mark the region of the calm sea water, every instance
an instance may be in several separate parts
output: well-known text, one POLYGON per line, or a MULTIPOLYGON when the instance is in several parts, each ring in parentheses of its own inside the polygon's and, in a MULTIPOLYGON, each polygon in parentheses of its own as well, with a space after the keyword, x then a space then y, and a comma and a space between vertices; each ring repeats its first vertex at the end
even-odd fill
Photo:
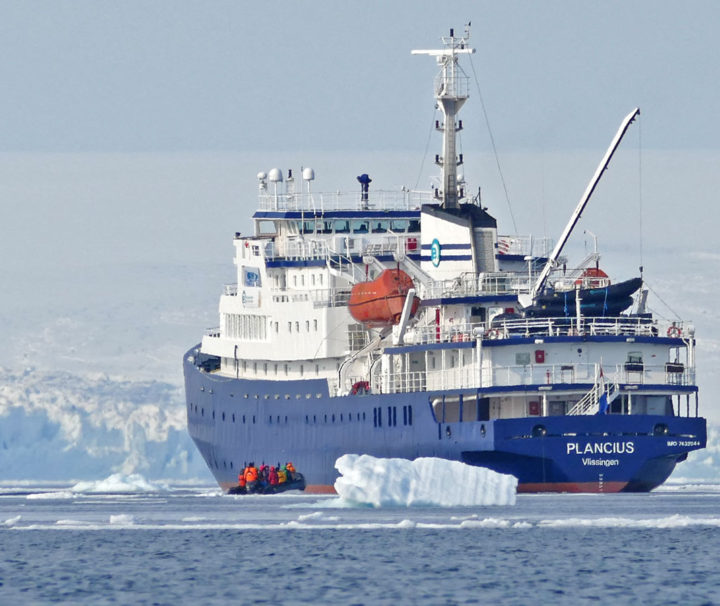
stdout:
POLYGON ((720 604, 720 491, 715 487, 682 487, 646 495, 520 495, 515 507, 378 509, 342 507, 336 499, 302 495, 227 497, 208 487, 121 495, 73 494, 63 490, 13 489, 0 489, 0 604, 205 604, 238 603, 294 604, 307 603, 340 604, 720 604))

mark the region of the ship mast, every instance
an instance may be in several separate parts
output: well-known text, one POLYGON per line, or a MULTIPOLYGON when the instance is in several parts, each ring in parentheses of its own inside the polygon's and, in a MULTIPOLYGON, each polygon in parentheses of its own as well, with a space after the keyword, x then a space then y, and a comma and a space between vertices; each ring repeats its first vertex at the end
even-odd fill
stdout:
POLYGON ((469 36, 469 25, 462 37, 456 37, 452 28, 449 37, 442 38, 445 48, 438 50, 412 50, 411 54, 435 56, 441 71, 435 79, 434 85, 437 104, 443 113, 444 119, 442 126, 437 126, 443 133, 443 146, 442 157, 436 156, 436 163, 441 166, 443 177, 441 196, 443 208, 457 208, 459 199, 458 190, 457 168, 462 162, 462 158, 458 158, 456 152, 456 134, 462 127, 462 123, 456 124, 456 116, 468 97, 468 78, 458 63, 458 55, 475 53, 475 49, 468 46, 469 36))

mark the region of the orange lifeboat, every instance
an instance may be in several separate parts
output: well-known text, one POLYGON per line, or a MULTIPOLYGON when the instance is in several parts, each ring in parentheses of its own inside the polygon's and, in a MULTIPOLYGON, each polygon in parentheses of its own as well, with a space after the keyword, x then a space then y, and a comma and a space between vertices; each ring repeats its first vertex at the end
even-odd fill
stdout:
MULTIPOLYGON (((386 269, 374 280, 357 284, 352 288, 348 305, 352 317, 359 322, 368 325, 383 325, 398 324, 408 291, 414 287, 413 281, 406 273, 399 269, 386 269)), ((416 297, 413 302, 411 310, 411 315, 415 314, 421 301, 416 297)))

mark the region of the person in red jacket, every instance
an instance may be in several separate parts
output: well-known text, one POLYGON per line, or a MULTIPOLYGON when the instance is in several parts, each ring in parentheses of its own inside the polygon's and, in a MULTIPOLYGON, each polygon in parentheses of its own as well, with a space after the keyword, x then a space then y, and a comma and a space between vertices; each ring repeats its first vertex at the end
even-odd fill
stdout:
POLYGON ((278 481, 278 475, 276 470, 274 466, 271 466, 268 473, 268 481, 270 486, 277 486, 279 482, 278 481))

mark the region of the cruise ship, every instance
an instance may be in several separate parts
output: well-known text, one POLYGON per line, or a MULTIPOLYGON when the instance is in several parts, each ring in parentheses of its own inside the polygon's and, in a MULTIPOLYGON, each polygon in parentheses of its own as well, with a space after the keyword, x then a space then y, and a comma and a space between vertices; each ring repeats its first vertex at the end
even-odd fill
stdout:
POLYGON ((411 51, 437 60, 434 97, 442 118, 434 123, 442 138, 437 184, 431 191, 388 191, 375 187, 369 174, 360 174, 348 193, 319 193, 312 168, 260 172, 253 234, 233 237, 237 283, 225 285, 219 301, 219 327, 210 329, 184 356, 188 431, 222 489, 231 490, 248 462, 273 464, 291 461, 305 479, 307 491, 333 492, 336 459, 346 453, 405 458, 440 457, 517 476, 519 492, 646 492, 662 484, 689 452, 706 446, 706 420, 699 415, 694 326, 686 321, 665 322, 650 313, 641 275, 614 282, 601 268, 597 251, 574 263, 562 255, 566 243, 638 110, 632 111, 624 120, 557 242, 502 231, 479 197, 469 196, 457 140, 463 126, 458 114, 469 96, 469 80, 461 66, 472 52, 467 28, 461 36, 450 30, 440 49, 411 51))

